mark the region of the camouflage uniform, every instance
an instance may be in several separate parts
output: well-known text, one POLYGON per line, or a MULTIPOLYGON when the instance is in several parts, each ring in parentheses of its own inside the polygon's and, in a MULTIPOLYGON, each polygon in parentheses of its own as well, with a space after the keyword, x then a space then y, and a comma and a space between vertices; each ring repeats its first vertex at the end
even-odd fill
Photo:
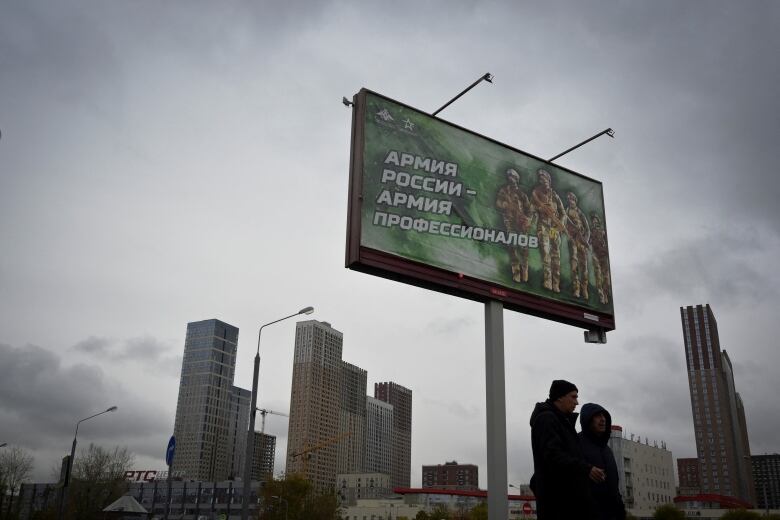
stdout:
MULTIPOLYGON (((505 229, 508 233, 527 234, 530 226, 532 213, 529 198, 519 187, 519 174, 513 169, 508 169, 507 174, 507 183, 500 188, 497 194, 495 205, 501 211, 505 229)), ((517 282, 528 282, 528 246, 509 246, 512 274, 512 279, 517 282)))
POLYGON ((586 216, 577 205, 577 196, 570 191, 567 195, 568 206, 566 210, 566 226, 568 237, 568 247, 570 259, 571 274, 573 295, 577 298, 589 299, 588 288, 589 284, 588 255, 590 247, 590 227, 586 216))
POLYGON ((599 217, 594 214, 591 216, 592 226, 592 242, 593 262, 596 287, 598 291, 600 303, 605 304, 609 303, 609 297, 611 293, 610 270, 608 258, 608 252, 606 231, 602 226, 599 217))
POLYGON ((543 269, 543 288, 560 293, 560 234, 564 229, 565 210, 561 199, 552 188, 550 175, 545 169, 539 169, 538 174, 539 183, 532 192, 532 202, 534 209, 538 214, 537 231, 541 250, 543 269))

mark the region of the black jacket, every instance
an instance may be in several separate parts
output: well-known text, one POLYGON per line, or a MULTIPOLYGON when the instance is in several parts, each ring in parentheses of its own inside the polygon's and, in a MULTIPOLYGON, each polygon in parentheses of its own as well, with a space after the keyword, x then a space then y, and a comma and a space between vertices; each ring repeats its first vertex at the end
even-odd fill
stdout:
POLYGON ((612 451, 608 445, 612 423, 611 416, 607 410, 596 404, 589 403, 582 406, 580 416, 581 432, 579 436, 585 461, 606 471, 606 481, 599 483, 589 481, 592 498, 600 520, 624 520, 626 516, 626 510, 619 489, 619 479, 616 462, 612 451), (603 434, 598 436, 590 431, 589 427, 592 417, 599 413, 604 413, 606 420, 606 430, 603 434))
POLYGON ((537 404, 530 419, 534 465, 534 474, 531 480, 531 487, 537 500, 537 514, 539 520, 587 520, 595 518, 589 493, 588 476, 592 466, 585 462, 575 428, 577 414, 564 414, 548 400, 537 404))

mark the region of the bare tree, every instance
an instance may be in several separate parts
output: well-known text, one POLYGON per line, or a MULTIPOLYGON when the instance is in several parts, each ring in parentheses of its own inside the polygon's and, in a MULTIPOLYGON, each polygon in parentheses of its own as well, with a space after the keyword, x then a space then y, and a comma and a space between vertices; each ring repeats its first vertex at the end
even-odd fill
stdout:
POLYGON ((71 481, 69 485, 66 516, 73 519, 85 520, 102 518, 101 509, 127 492, 128 484, 125 478, 125 473, 132 468, 134 461, 134 455, 128 451, 126 447, 116 447, 111 450, 90 443, 86 450, 82 450, 74 459, 71 474, 71 481))
POLYGON ((16 446, 0 450, 0 493, 5 494, 9 491, 13 496, 19 489, 21 484, 28 479, 33 467, 34 458, 29 452, 22 448, 16 446))

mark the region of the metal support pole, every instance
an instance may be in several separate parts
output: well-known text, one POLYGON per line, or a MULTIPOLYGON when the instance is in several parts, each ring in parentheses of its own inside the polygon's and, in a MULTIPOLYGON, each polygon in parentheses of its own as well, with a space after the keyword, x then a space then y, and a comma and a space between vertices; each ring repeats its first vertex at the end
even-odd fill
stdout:
POLYGON ((602 135, 606 134, 610 137, 614 138, 614 129, 608 128, 572 147, 557 155, 549 159, 548 162, 551 162, 560 157, 578 148, 599 137, 602 135))
POLYGON ((503 304, 497 301, 490 301, 485 304, 485 337, 486 371, 487 467, 488 479, 488 520, 504 520, 508 519, 507 471, 506 401, 503 322, 503 304))
POLYGON ((489 73, 486 73, 478 79, 468 87, 462 91, 440 108, 431 114, 434 117, 444 109, 462 96, 482 81, 487 81, 492 83, 493 76, 489 73))

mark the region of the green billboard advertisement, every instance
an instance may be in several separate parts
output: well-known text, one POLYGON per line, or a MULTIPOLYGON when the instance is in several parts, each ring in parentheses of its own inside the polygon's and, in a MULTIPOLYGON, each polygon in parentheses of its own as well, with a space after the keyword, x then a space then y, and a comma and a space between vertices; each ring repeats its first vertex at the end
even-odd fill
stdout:
MULTIPOLYGON (((523 307, 539 305, 537 311, 563 309, 565 316, 586 324, 594 322, 607 329, 614 328, 611 282, 603 194, 601 183, 364 89, 357 96, 353 127, 351 222, 352 241, 360 247, 348 248, 348 264, 361 264, 360 251, 375 251, 397 260, 409 260, 414 269, 405 272, 401 262, 385 262, 403 280, 405 274, 414 278, 423 265, 454 274, 453 283, 465 277, 498 289, 489 291, 495 296, 520 295, 523 307)), ((453 285, 446 281, 444 290, 451 292, 453 285)))

